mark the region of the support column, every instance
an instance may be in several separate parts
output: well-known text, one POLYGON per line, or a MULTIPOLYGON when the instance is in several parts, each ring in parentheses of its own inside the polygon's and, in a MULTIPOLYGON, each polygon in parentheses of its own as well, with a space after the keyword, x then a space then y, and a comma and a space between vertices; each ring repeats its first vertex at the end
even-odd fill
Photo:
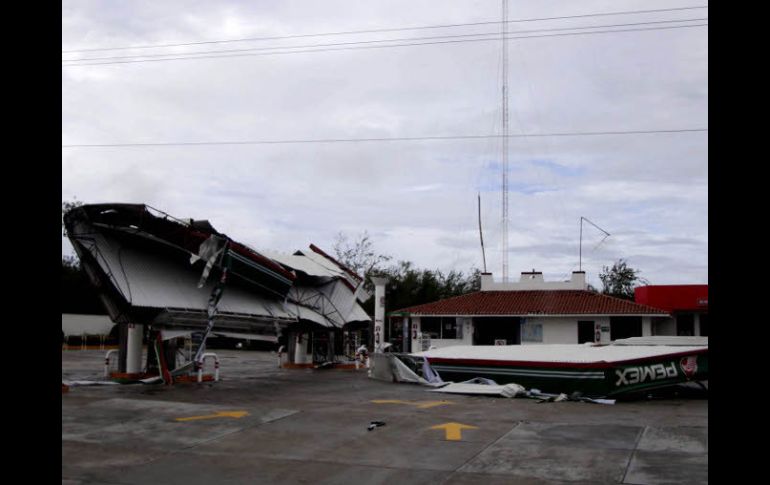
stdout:
POLYGON ((295 348, 294 363, 298 364, 305 363, 306 353, 306 344, 304 340, 304 333, 298 332, 295 337, 295 348))
POLYGON ((388 279, 384 277, 370 277, 375 286, 375 309, 374 332, 374 352, 382 352, 382 345, 384 342, 384 327, 385 305, 385 286, 387 283, 388 279))
POLYGON ((128 330, 126 352, 126 373, 140 373, 142 370, 142 348, 143 332, 144 326, 139 324, 128 324, 128 330))
POLYGON ((693 336, 699 336, 701 335, 700 328, 700 314, 696 313, 694 315, 694 319, 693 326, 694 324, 693 331, 693 336))

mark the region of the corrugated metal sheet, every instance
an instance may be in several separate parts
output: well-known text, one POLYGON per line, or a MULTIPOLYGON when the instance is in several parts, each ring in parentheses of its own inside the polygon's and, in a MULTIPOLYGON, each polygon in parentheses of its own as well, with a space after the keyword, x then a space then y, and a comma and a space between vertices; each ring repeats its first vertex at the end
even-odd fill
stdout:
POLYGON ((257 340, 262 341, 277 342, 278 340, 277 336, 265 335, 249 334, 245 333, 227 332, 211 332, 216 336, 226 337, 230 338, 250 340, 257 340))
POLYGON ((358 281, 353 278, 346 272, 332 261, 323 256, 311 251, 301 251, 302 254, 317 264, 345 279, 349 284, 355 288, 358 284, 358 281))
POLYGON ((278 262, 295 270, 300 271, 312 276, 327 277, 337 277, 341 276, 342 271, 336 271, 320 264, 314 260, 303 255, 296 255, 283 253, 272 251, 261 251, 262 254, 278 262))
MULTIPOLYGON (((205 320, 205 311, 215 282, 213 276, 201 289, 197 288, 201 270, 193 266, 182 256, 178 259, 126 245, 114 237, 81 224, 77 232, 87 233, 89 237, 78 240, 93 253, 104 272, 109 276, 113 284, 132 306, 163 309, 165 317, 158 318, 156 323, 176 328, 187 326, 199 327, 205 320)), ((229 325, 231 330, 239 328, 248 329, 250 325, 263 334, 269 324, 264 320, 279 321, 307 320, 328 328, 335 327, 341 328, 344 324, 355 321, 369 321, 368 317, 358 303, 355 293, 346 285, 351 279, 347 273, 331 261, 310 251, 293 255, 271 252, 264 253, 265 256, 311 276, 329 279, 327 283, 314 287, 293 287, 286 302, 233 286, 227 285, 218 306, 217 325, 229 325)))
POLYGON ((338 326, 332 321, 316 311, 302 305, 294 304, 289 304, 289 308, 292 312, 299 319, 311 321, 328 328, 338 326))
POLYGON ((373 319, 357 304, 346 318, 346 323, 357 322, 367 322, 373 319))
POLYGON ((332 313, 338 321, 340 326, 347 322, 347 318, 358 304, 354 294, 342 281, 338 280, 334 282, 320 287, 319 290, 328 299, 328 303, 334 311, 332 313))
MULTIPOLYGON (((155 308, 180 308, 198 310, 205 310, 215 282, 211 279, 201 288, 196 288, 200 276, 199 271, 192 267, 151 253, 124 246, 114 239, 97 233, 94 237, 101 256, 98 260, 104 271, 112 275, 113 281, 130 304, 137 306, 155 308)), ((232 286, 226 288, 218 305, 218 311, 287 319, 295 318, 283 306, 281 302, 263 297, 253 292, 248 292, 237 287, 232 286)))

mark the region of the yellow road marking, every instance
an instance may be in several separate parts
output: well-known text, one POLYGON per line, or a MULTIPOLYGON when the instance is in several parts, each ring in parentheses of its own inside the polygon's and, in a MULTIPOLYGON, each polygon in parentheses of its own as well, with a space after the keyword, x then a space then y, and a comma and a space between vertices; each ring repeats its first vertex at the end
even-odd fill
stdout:
POLYGON ((223 411, 211 415, 195 416, 191 417, 175 418, 176 421, 188 421, 210 419, 226 417, 237 418, 241 418, 249 414, 248 412, 244 411, 223 411))
POLYGON ((424 401, 415 403, 416 404, 418 408, 429 408, 444 405, 452 404, 452 402, 448 401, 424 401))
POLYGON ((430 427, 430 429, 441 429, 445 430, 445 440, 451 440, 456 441, 461 440, 461 429, 478 429, 478 427, 453 422, 449 422, 430 427))

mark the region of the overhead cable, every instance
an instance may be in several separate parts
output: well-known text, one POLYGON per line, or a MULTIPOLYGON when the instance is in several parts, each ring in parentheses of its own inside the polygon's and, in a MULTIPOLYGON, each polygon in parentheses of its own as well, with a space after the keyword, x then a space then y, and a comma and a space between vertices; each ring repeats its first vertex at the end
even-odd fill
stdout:
MULTIPOLYGON (((345 31, 263 37, 258 37, 177 43, 95 48, 87 48, 61 51, 63 54, 68 53, 117 50, 144 49, 227 43, 273 40, 279 40, 297 38, 375 33, 462 27, 500 24, 500 21, 484 21, 480 22, 436 25, 408 27, 345 31)), ((607 16, 640 14, 703 9, 707 9, 708 5, 698 6, 644 10, 593 13, 576 15, 539 18, 531 18, 509 20, 505 23, 514 23, 568 19, 607 16)))
MULTIPOLYGON (((124 143, 100 144, 63 144, 62 149, 75 148, 112 148, 135 147, 196 146, 231 145, 300 144, 333 143, 385 142, 416 141, 474 140, 496 138, 503 138, 503 135, 451 135, 447 136, 395 137, 365 138, 355 138, 341 139, 337 138, 323 139, 256 140, 242 141, 213 141, 179 142, 124 143)), ((574 132, 519 134, 509 134, 506 138, 539 137, 568 137, 591 136, 631 135, 648 134, 663 134, 707 132, 709 128, 688 128, 686 129, 636 130, 618 131, 574 132)))
MULTIPOLYGON (((98 65, 155 62, 159 62, 179 60, 191 60, 221 58, 248 57, 271 55, 293 54, 348 50, 355 50, 381 48, 406 47, 412 46, 450 44, 473 42, 485 42, 501 40, 500 36, 491 38, 454 40, 400 44, 378 45, 372 45, 315 49, 279 51, 269 52, 216 55, 202 55, 182 57, 173 57, 157 59, 144 59, 101 62, 86 62, 66 64, 62 64, 62 67, 93 66, 98 65)), ((506 40, 552 37, 616 33, 689 28, 708 26, 708 23, 697 24, 629 29, 622 29, 586 32, 575 32, 551 34, 522 36, 506 36, 506 40)))

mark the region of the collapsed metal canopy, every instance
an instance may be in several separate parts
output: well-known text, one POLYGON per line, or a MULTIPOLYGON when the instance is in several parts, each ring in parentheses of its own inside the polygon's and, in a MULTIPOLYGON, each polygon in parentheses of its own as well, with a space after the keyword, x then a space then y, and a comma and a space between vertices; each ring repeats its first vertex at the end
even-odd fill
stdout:
POLYGON ((273 339, 288 323, 304 321, 326 328, 340 328, 348 323, 370 321, 357 300, 369 297, 363 289, 361 278, 312 245, 310 251, 291 254, 258 252, 219 233, 206 221, 180 221, 144 205, 126 204, 101 204, 77 207, 64 215, 67 234, 92 282, 96 285, 113 321, 151 324, 159 328, 183 330, 206 328, 212 295, 217 292, 217 280, 228 271, 237 276, 228 282, 215 304, 216 333, 250 334, 262 339, 273 339))

